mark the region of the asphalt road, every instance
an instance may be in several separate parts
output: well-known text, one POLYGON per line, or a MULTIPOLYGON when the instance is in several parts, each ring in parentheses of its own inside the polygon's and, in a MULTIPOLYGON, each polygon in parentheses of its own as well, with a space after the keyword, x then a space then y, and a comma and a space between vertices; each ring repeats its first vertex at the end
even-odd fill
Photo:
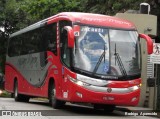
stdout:
POLYGON ((30 103, 19 102, 15 102, 13 98, 0 98, 0 119, 42 119, 73 119, 71 118, 78 119, 120 119, 128 118, 131 119, 158 119, 157 117, 149 116, 133 116, 135 115, 138 113, 134 112, 133 112, 127 108, 121 107, 117 107, 115 111, 112 113, 107 113, 101 110, 94 110, 94 109, 90 107, 67 103, 65 107, 61 109, 53 109, 50 105, 49 107, 48 101, 40 101, 32 99, 28 102, 30 103), (127 115, 125 114, 128 114, 133 115, 131 116, 127 115))

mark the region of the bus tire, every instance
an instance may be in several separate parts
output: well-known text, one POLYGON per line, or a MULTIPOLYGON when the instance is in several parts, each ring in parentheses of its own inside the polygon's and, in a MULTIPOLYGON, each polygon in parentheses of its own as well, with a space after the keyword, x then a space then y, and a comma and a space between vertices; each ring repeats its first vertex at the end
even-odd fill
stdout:
POLYGON ((52 84, 50 88, 51 88, 50 92, 51 91, 49 94, 51 95, 48 97, 52 98, 49 100, 51 100, 51 104, 54 109, 60 109, 61 108, 65 105, 65 101, 62 101, 56 98, 56 89, 54 84, 53 82, 53 86, 52 84))
POLYGON ((18 91, 18 83, 19 82, 15 81, 14 86, 14 98, 17 103, 18 101, 21 102, 29 102, 30 97, 25 95, 19 94, 18 91))
POLYGON ((19 82, 15 81, 14 86, 14 97, 15 101, 20 101, 20 95, 18 93, 18 83, 19 82))

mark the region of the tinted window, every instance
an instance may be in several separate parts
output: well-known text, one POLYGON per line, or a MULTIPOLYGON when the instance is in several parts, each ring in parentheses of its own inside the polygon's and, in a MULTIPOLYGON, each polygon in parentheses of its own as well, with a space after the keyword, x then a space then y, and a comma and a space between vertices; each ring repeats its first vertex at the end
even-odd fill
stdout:
POLYGON ((23 35, 22 36, 22 41, 23 45, 22 49, 21 54, 22 55, 30 53, 35 53, 40 51, 40 48, 39 48, 41 40, 41 36, 39 35, 41 35, 39 31, 39 29, 37 29, 26 33, 23 35))
POLYGON ((56 27, 56 23, 53 24, 49 25, 27 32, 11 38, 9 44, 8 51, 8 55, 12 57, 12 56, 25 55, 25 54, 41 52, 45 51, 50 50, 55 54, 57 54, 56 40, 57 36, 56 30, 57 31, 56 27))
POLYGON ((42 36, 41 35, 42 39, 42 42, 40 48, 40 49, 44 51, 49 50, 51 50, 56 56, 57 54, 57 41, 56 43, 57 35, 57 25, 55 22, 54 24, 48 25, 44 27, 41 28, 41 32, 42 36))
POLYGON ((18 37, 12 37, 14 38, 10 38, 9 41, 8 54, 8 55, 12 57, 12 56, 16 56, 20 55, 21 42, 20 38, 21 39, 20 37, 16 38, 18 37))

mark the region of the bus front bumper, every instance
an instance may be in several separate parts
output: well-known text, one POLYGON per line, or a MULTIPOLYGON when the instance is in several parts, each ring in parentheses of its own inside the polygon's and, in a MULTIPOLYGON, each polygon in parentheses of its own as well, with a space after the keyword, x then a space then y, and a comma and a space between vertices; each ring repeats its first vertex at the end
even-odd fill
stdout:
POLYGON ((66 100, 70 101, 71 102, 81 102, 97 104, 110 104, 114 105, 129 106, 136 106, 138 104, 140 95, 140 87, 135 85, 135 86, 130 87, 126 88, 121 88, 103 87, 97 86, 85 85, 81 84, 83 83, 77 82, 79 83, 71 82, 70 82, 68 86, 69 86, 68 90, 67 91, 67 95, 68 95, 66 100))

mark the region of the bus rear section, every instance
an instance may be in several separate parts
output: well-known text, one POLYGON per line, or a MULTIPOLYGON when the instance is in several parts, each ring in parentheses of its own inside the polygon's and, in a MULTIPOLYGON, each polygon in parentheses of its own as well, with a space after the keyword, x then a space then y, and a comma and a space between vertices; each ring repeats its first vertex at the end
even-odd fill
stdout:
MULTIPOLYGON (((153 44, 151 39, 146 35, 138 33, 134 25, 130 22, 113 17, 95 14, 81 13, 61 13, 57 15, 37 23, 37 24, 42 22, 47 21, 44 25, 48 26, 54 24, 55 24, 55 31, 49 32, 50 36, 52 33, 54 37, 50 37, 49 41, 56 44, 46 43, 47 42, 40 44, 46 46, 45 49, 35 52, 29 52, 24 55, 16 55, 17 59, 8 56, 6 60, 18 68, 13 72, 21 79, 16 80, 23 83, 19 84, 18 88, 9 87, 9 81, 13 86, 13 77, 6 72, 7 82, 6 89, 11 92, 28 96, 34 96, 47 97, 54 108, 59 108, 65 104, 65 102, 81 102, 93 104, 95 108, 102 108, 108 110, 113 111, 116 105, 130 105, 134 106, 138 104, 140 95, 141 75, 141 63, 140 38, 147 40, 148 54, 152 53, 153 44), (31 59, 37 61, 32 65, 26 65, 31 59), (16 61, 20 64, 21 67, 18 67, 16 61), (17 70, 21 73, 16 73, 17 70), (26 89, 21 88, 26 86, 26 89), (11 63, 13 60, 15 64, 11 63)), ((42 25, 39 25, 36 29, 40 30, 42 25)), ((26 31, 26 34, 30 30, 26 31)), ((14 35, 19 37, 18 35, 14 34, 14 35)), ((30 32, 32 32, 31 28, 30 32)))

